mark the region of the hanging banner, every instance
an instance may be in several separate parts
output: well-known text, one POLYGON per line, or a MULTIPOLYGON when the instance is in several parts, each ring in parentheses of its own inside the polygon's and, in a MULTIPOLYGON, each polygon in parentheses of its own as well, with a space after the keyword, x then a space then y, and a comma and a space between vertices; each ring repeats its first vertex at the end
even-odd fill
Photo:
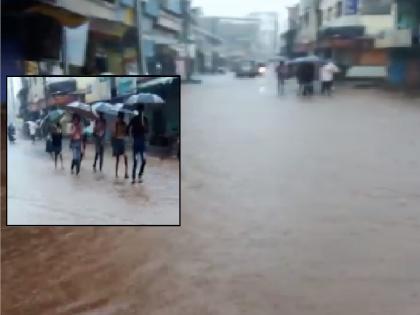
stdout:
POLYGON ((88 22, 76 28, 71 28, 65 27, 65 33, 66 47, 65 45, 66 53, 66 59, 68 64, 81 67, 85 64, 85 59, 89 24, 88 22))
POLYGON ((393 1, 391 0, 364 0, 361 2, 360 9, 360 13, 366 15, 386 15, 391 13, 391 10, 393 1))

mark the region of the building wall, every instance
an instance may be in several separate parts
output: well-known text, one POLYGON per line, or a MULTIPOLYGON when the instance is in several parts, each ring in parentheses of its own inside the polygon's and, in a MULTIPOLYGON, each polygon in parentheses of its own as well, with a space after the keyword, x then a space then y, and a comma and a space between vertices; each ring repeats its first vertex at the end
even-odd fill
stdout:
POLYGON ((76 77, 77 89, 80 90, 86 91, 85 98, 85 102, 89 103, 102 100, 106 100, 111 98, 111 78, 103 77, 102 78, 98 77, 76 77))
POLYGON ((31 111, 37 111, 45 107, 45 94, 43 77, 28 77, 26 79, 29 84, 29 90, 28 99, 29 107, 31 111))
MULTIPOLYGON (((357 26, 365 26, 366 35, 371 36, 377 35, 381 30, 392 28, 395 22, 395 6, 392 6, 392 9, 389 14, 361 14, 360 8, 359 6, 358 14, 346 14, 346 1, 357 1, 355 0, 323 0, 320 4, 320 9, 323 14, 321 27, 334 27, 357 26), (337 3, 339 2, 343 3, 343 8, 342 15, 338 17, 336 16, 337 12, 337 3), (325 18, 327 17, 329 8, 333 8, 332 13, 332 19, 325 18)), ((367 12, 372 12, 374 6, 371 6, 367 12)), ((362 5, 361 1, 358 6, 362 5)), ((383 9, 383 6, 379 7, 383 9)))
POLYGON ((362 52, 360 52, 358 63, 359 65, 372 66, 384 66, 388 64, 388 54, 386 50, 382 49, 377 49, 368 51, 362 52))
POLYGON ((297 44, 305 44, 315 42, 317 38, 318 26, 317 12, 318 8, 318 1, 314 0, 301 0, 299 5, 300 15, 300 25, 299 30, 297 36, 297 44))
POLYGON ((257 47, 261 59, 267 59, 271 57, 277 53, 278 43, 278 17, 277 13, 273 12, 255 12, 248 15, 248 17, 252 18, 256 18, 260 20, 259 28, 258 33, 258 47, 257 47))

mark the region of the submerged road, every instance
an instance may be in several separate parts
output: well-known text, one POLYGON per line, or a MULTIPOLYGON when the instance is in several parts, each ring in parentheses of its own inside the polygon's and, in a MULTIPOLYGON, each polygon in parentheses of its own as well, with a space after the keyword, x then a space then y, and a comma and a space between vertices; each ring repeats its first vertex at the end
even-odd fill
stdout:
MULTIPOLYGON (((33 145, 30 140, 18 139, 17 143, 8 146, 8 223, 14 225, 157 225, 179 225, 179 163, 175 158, 165 159, 147 157, 147 165, 144 176, 144 183, 131 184, 131 179, 124 179, 124 162, 122 157, 119 166, 119 178, 115 178, 115 158, 112 158, 110 145, 106 147, 103 171, 94 173, 92 168, 94 156, 94 144, 88 144, 85 158, 82 160, 80 176, 70 175, 71 153, 67 140, 63 142, 63 170, 58 160, 58 168, 54 169, 54 162, 45 151, 45 141, 38 141, 33 145)), ((130 177, 132 169, 132 157, 131 150, 127 148, 127 154, 129 158, 128 169, 130 177)))
POLYGON ((267 78, 238 80, 228 76, 207 77, 202 85, 182 86, 182 226, 166 228, 88 228, 6 229, 2 236, 2 301, 4 314, 138 314, 169 315, 224 314, 343 315, 365 314, 378 315, 419 315, 420 306, 420 103, 377 91, 340 89, 331 99, 318 97, 308 101, 297 98, 293 87, 288 88, 284 97, 277 97, 274 90, 275 84, 267 78))

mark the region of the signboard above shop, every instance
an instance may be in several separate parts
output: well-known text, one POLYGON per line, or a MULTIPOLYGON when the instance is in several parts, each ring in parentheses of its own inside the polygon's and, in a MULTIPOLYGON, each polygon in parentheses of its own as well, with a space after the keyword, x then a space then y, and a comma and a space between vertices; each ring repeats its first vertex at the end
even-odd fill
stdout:
POLYGON ((411 29, 400 29, 398 30, 391 30, 383 32, 381 34, 375 41, 375 48, 394 48, 398 47, 402 48, 407 47, 412 47, 412 33, 411 29))
POLYGON ((392 0, 362 0, 360 6, 360 13, 366 15, 386 15, 391 13, 391 11, 392 5, 394 1, 392 0))
POLYGON ((353 15, 357 14, 359 5, 359 0, 345 0, 344 5, 344 15, 353 15))
POLYGON ((181 20, 178 18, 174 17, 167 13, 161 10, 159 16, 157 20, 157 24, 161 27, 174 31, 179 32, 182 30, 181 20))
POLYGON ((116 82, 117 96, 129 95, 130 94, 136 93, 137 85, 137 78, 135 77, 116 77, 116 82))

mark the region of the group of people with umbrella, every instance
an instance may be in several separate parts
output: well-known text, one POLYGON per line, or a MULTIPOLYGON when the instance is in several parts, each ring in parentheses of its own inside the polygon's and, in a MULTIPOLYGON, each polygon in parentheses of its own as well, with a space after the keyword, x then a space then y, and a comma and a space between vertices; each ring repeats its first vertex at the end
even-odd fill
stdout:
POLYGON ((298 86, 298 95, 309 96, 314 95, 314 83, 318 77, 321 83, 321 94, 331 95, 334 75, 340 71, 338 67, 334 64, 332 60, 324 60, 316 56, 307 56, 305 57, 300 57, 288 62, 285 60, 281 60, 276 69, 278 81, 278 94, 283 94, 285 81, 290 76, 290 72, 292 72, 296 75, 298 86))
POLYGON ((73 102, 64 106, 63 110, 60 109, 52 111, 46 117, 47 120, 55 123, 50 124, 50 153, 54 155, 55 167, 57 167, 57 161, 59 157, 61 161, 61 166, 63 169, 62 150, 62 142, 63 132, 60 124, 60 120, 64 115, 67 110, 72 114, 70 136, 70 147, 72 152, 71 173, 78 175, 86 146, 86 128, 82 128, 86 121, 94 121, 94 126, 92 131, 95 147, 95 155, 92 167, 96 173, 98 165, 101 173, 104 159, 105 137, 108 122, 106 118, 111 116, 111 120, 115 120, 112 130, 112 142, 113 154, 116 159, 115 172, 115 176, 118 177, 119 164, 121 156, 124 160, 124 178, 129 179, 128 168, 128 157, 126 153, 126 137, 131 135, 132 141, 133 166, 131 175, 132 179, 132 183, 136 183, 136 176, 139 182, 142 182, 142 177, 146 163, 145 154, 146 147, 145 138, 148 131, 148 121, 144 114, 145 106, 151 105, 164 104, 163 99, 157 95, 146 93, 140 93, 131 96, 123 103, 113 105, 105 102, 100 102, 96 103, 91 106, 81 102, 73 102), (139 165, 138 156, 141 162, 138 174, 136 169, 139 165), (130 119, 128 124, 124 121, 127 115, 130 119))

